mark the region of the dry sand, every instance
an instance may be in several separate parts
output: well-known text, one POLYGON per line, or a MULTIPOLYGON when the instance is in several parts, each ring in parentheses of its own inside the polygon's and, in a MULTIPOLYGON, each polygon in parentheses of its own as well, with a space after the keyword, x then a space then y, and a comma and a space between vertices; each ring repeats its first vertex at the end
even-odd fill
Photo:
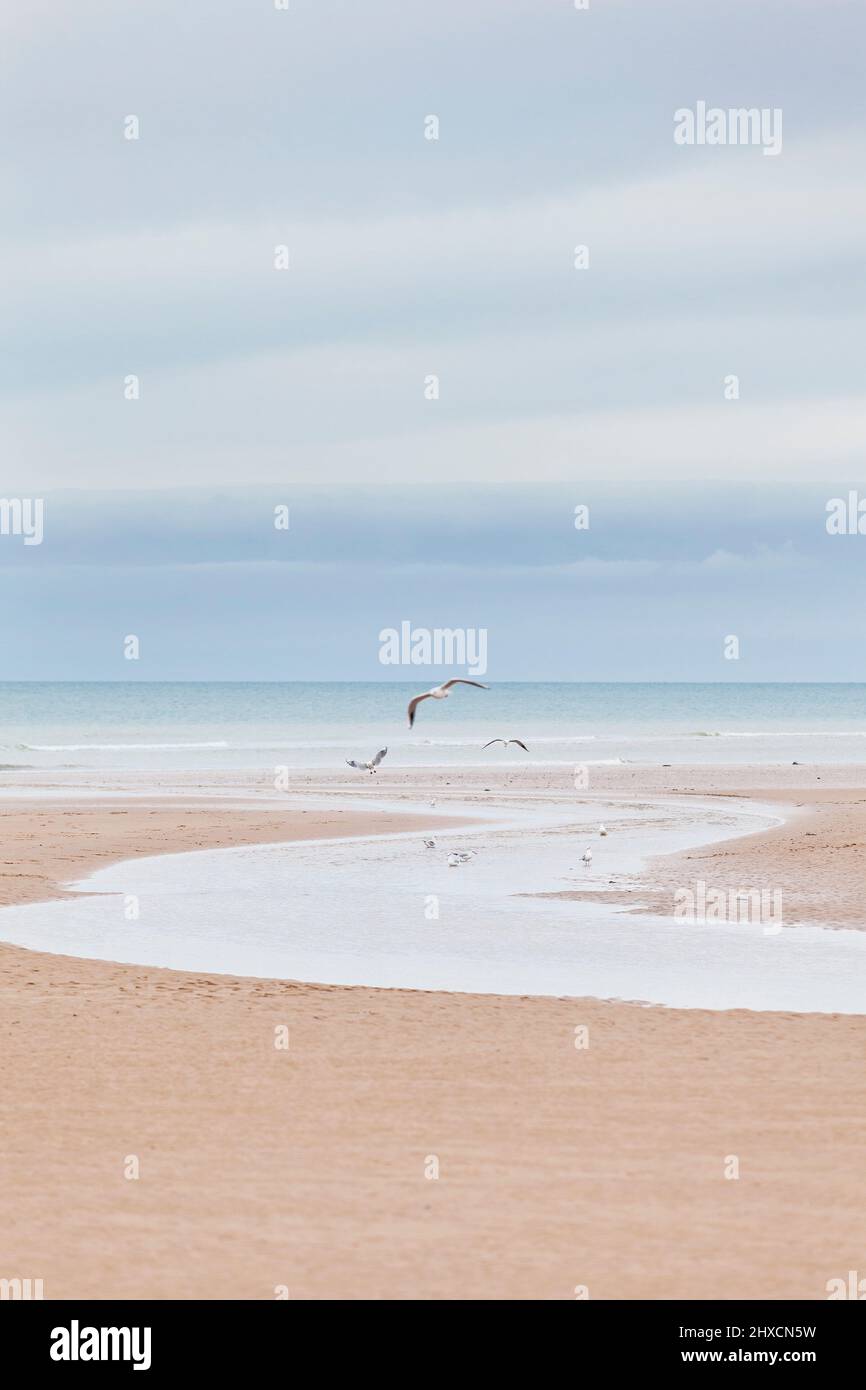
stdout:
MULTIPOLYGON (((46 1297, 272 1298, 281 1284, 296 1298, 574 1298, 575 1286, 586 1285, 592 1298, 823 1298, 827 1280, 863 1267, 866 1232, 862 1179, 866 1142, 866 1018, 669 1010, 600 1002, 347 989, 188 974, 47 956, 0 946, 0 1028, 4 1040, 0 1113, 0 1277, 43 1278, 46 1297), (289 1051, 275 1049, 275 1027, 289 1026, 289 1051), (138 1181, 123 1177, 130 1154, 141 1163, 138 1181), (589 1048, 575 1049, 575 1027, 589 1028, 589 1048), (723 1176, 730 1155, 739 1159, 739 1180, 723 1176), (430 1156, 439 1158, 439 1180, 424 1177, 430 1156)), ((103 861, 144 853, 396 828, 395 817, 365 809, 359 787, 357 813, 282 811, 192 800, 8 803, 3 818, 2 902, 33 901, 103 861)), ((801 813, 780 829, 684 856, 689 874, 750 887, 756 871, 778 881, 823 921, 862 922, 866 795, 846 769, 736 770, 612 771, 608 784, 627 794, 715 789, 801 805, 801 813)), ((424 786, 463 794, 474 778, 429 776, 424 786)), ((475 790, 507 793, 509 773, 484 773, 475 790)), ((681 883, 684 864, 658 860, 652 874, 681 883)), ((409 795, 397 778, 376 791, 409 795)))

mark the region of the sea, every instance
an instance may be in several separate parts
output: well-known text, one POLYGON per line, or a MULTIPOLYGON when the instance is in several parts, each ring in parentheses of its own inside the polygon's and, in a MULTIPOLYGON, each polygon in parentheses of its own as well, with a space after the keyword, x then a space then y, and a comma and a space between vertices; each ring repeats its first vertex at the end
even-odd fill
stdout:
MULTIPOLYGON (((646 858, 751 833, 778 823, 778 808, 727 798, 616 798, 576 793, 573 804, 521 798, 515 785, 506 805, 418 800, 427 828, 390 834, 159 855, 112 864, 71 885, 71 898, 0 909, 0 940, 37 950, 145 965, 350 985, 623 999, 679 1007, 862 1013, 866 933, 810 925, 773 927, 760 920, 695 923, 627 911, 616 892, 640 873, 646 858), (463 814, 467 824, 455 829, 448 818, 463 814)), ((205 787, 208 773, 288 767, 343 770, 346 758, 365 759, 386 746, 388 768, 522 764, 852 763, 866 758, 866 684, 686 684, 497 682, 488 689, 458 686, 447 700, 422 702, 413 730, 407 727, 406 704, 429 682, 167 683, 128 682, 0 684, 0 756, 9 797, 28 793, 28 769, 44 792, 46 770, 78 769, 94 774, 82 782, 111 794, 125 771, 198 772, 205 787), (496 737, 522 739, 523 749, 482 746, 496 737)), ((289 810, 340 804, 337 788, 271 795, 289 810)), ((365 806, 406 812, 409 803, 388 803, 386 782, 362 778, 365 806)))
POLYGON ((340 768, 348 757, 363 760, 387 745, 389 767, 467 766, 530 759, 534 764, 857 763, 866 760, 866 683, 619 683, 492 682, 488 691, 458 685, 447 700, 422 702, 412 731, 407 726, 406 707, 411 696, 448 677, 422 675, 408 682, 13 682, 0 684, 0 765, 3 769, 230 770, 253 768, 340 768), (482 751, 489 738, 521 738, 530 752, 500 746, 482 751))

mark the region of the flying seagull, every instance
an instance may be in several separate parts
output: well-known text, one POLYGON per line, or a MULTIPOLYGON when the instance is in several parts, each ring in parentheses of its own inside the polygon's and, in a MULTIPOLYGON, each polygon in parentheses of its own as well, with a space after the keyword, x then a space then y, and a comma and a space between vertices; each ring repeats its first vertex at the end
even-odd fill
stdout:
POLYGON ((348 766, 361 770, 366 770, 373 774, 387 753, 387 748, 383 748, 370 760, 366 762, 360 762, 353 760, 346 760, 348 766))
POLYGON ((414 697, 410 700, 407 710, 409 728, 413 726, 417 707, 422 701, 431 698, 439 700, 448 698, 452 686, 462 683, 484 689, 489 689, 489 687, 478 682, 463 678, 452 678, 441 685, 414 697))
POLYGON ((496 738, 484 745, 482 750, 501 742, 506 747, 512 743, 519 745, 524 751, 529 751, 526 745, 520 739, 512 738, 507 740, 503 738, 496 738))
POLYGON ((425 838, 423 841, 424 846, 429 849, 436 848, 436 843, 435 839, 431 838, 425 838))

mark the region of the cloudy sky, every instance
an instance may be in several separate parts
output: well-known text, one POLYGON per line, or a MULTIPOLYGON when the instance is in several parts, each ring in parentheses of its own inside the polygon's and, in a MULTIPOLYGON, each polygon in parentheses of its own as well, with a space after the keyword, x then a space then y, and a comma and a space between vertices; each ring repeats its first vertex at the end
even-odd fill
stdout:
POLYGON ((2 282, 4 335, 2 442, 6 489, 324 480, 362 482, 598 476, 826 477, 860 469, 866 413, 862 392, 866 135, 861 60, 866 23, 862 0, 592 0, 587 12, 567 0, 296 0, 283 13, 268 0, 49 0, 10 0, 3 8, 2 282), (783 109, 783 153, 773 159, 755 147, 675 146, 673 111, 696 104, 783 109), (125 401, 122 382, 132 372, 141 378, 141 400, 125 401), (274 245, 290 246, 290 270, 273 269, 274 245), (573 269, 574 245, 590 247, 590 269, 573 269), (723 399, 725 375, 740 377, 740 400, 723 399), (426 375, 440 376, 440 400, 424 400, 426 375), (425 116, 439 117, 439 141, 424 139, 425 116), (140 139, 124 139, 126 116, 139 117, 140 139))
POLYGON ((407 679, 406 668, 381 666, 379 633, 409 620, 416 627, 485 628, 491 680, 863 680, 864 536, 827 534, 827 489, 824 484, 587 484, 409 488, 333 487, 48 494, 43 544, 27 547, 19 536, 0 537, 0 646, 6 679, 407 679), (123 637, 139 636, 140 660, 124 660, 123 637), (290 505, 290 530, 274 529, 274 507, 290 505), (575 530, 575 506, 589 507, 589 529, 575 530), (739 638, 739 660, 724 657, 725 638, 739 638))
POLYGON ((591 0, 587 12, 564 0, 291 0, 287 13, 268 0, 9 0, 0 15, 4 56, 0 255, 3 496, 46 496, 46 541, 37 548, 0 535, 0 628, 8 677, 119 677, 116 634, 148 628, 151 659, 139 678, 377 676, 375 633, 404 618, 433 626, 489 625, 502 677, 731 679, 719 662, 719 632, 749 631, 749 679, 862 676, 839 606, 860 598, 859 538, 826 538, 824 502, 862 475, 866 417, 861 371, 866 309, 866 116, 861 67, 866 16, 861 0, 591 0), (697 104, 782 109, 783 149, 674 144, 674 111, 697 104), (579 501, 594 503, 592 531, 578 537, 568 519, 579 501), (292 505, 292 532, 278 538, 268 519, 276 501, 292 505), (589 247, 589 269, 574 269, 574 246, 589 247), (289 246, 289 270, 273 268, 278 245, 289 246), (129 375, 140 378, 140 399, 123 398, 129 375), (739 400, 724 399, 728 376, 739 378, 739 400), (428 376, 439 377, 439 399, 424 398, 428 376), (138 117, 139 139, 124 139, 127 117, 138 117), (438 117, 439 140, 424 139, 428 117, 438 117))

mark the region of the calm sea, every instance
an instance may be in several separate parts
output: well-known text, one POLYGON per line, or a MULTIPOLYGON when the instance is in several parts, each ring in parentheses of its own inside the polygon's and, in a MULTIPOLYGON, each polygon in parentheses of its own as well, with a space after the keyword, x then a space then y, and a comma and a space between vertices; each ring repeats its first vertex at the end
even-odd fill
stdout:
POLYGON ((367 758, 387 744, 389 766, 463 765, 528 759, 518 748, 480 750, 490 737, 520 738, 529 746, 529 759, 535 763, 858 762, 866 760, 866 684, 495 683, 488 691, 458 686, 447 701, 423 703, 411 732, 404 716, 409 697, 435 682, 424 675, 410 682, 306 683, 0 683, 0 763, 6 768, 67 768, 159 770, 294 767, 341 767, 346 757, 367 758))

